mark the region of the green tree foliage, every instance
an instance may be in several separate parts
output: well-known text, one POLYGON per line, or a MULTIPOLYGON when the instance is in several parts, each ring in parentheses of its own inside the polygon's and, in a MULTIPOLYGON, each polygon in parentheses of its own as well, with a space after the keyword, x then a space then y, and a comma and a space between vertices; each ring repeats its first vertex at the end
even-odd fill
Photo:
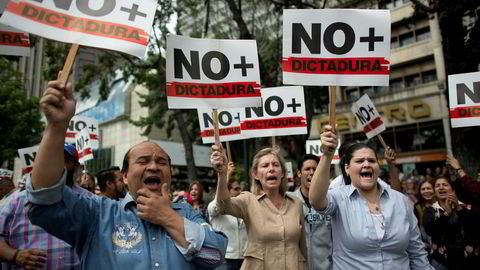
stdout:
POLYGON ((39 143, 41 132, 43 128, 43 124, 40 120, 41 116, 39 110, 37 97, 28 98, 25 94, 23 82, 21 74, 11 68, 12 63, 3 57, 0 57, 0 120, 1 118, 0 133, 2 139, 0 145, 0 166, 6 161, 12 160, 16 157, 17 149, 31 146, 35 144, 39 143))

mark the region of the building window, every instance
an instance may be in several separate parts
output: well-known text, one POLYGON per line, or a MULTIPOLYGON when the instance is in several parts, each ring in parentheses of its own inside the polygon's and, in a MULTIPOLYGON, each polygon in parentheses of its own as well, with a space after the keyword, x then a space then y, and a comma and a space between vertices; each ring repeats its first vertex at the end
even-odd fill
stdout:
POLYGON ((418 73, 419 74, 414 74, 407 76, 404 77, 405 82, 405 86, 406 88, 411 87, 418 85, 422 83, 421 75, 418 73))
POLYGON ((431 71, 422 72, 422 77, 423 83, 428 83, 430 82, 437 81, 437 77, 436 70, 429 70, 431 71))
POLYGON ((429 26, 425 27, 410 31, 411 32, 404 33, 398 36, 392 36, 391 39, 391 49, 394 49, 412 44, 416 42, 420 42, 420 41, 429 39, 431 36, 430 30, 429 26))
POLYGON ((379 9, 391 9, 402 6, 406 3, 410 2, 410 0, 385 0, 378 4, 379 9))

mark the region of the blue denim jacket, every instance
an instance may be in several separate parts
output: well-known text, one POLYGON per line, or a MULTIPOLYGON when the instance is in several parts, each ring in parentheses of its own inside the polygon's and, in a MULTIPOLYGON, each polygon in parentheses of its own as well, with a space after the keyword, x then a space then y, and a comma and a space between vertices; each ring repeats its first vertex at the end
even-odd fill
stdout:
POLYGON ((129 194, 121 201, 115 201, 104 197, 90 198, 73 193, 69 188, 65 188, 65 182, 66 172, 60 182, 51 187, 33 190, 31 182, 27 183, 28 198, 33 205, 29 211, 29 217, 32 223, 43 228, 48 232, 74 246, 81 260, 81 269, 88 269, 193 269, 214 268, 223 262, 227 244, 227 238, 221 233, 213 231, 209 225, 189 205, 181 204, 173 204, 172 208, 180 215, 184 217, 185 237, 189 244, 187 249, 183 248, 176 243, 161 226, 155 225, 139 218, 136 214, 136 203, 129 194))

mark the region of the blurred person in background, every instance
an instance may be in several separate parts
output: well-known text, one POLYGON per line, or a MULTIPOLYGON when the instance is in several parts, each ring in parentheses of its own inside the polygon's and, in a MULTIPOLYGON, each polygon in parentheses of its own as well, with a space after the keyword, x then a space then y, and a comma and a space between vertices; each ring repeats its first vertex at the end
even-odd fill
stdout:
POLYGON ((190 184, 189 193, 191 197, 192 201, 192 203, 191 204, 194 210, 201 214, 204 219, 208 222, 209 218, 208 217, 207 205, 205 204, 204 197, 204 188, 200 181, 194 181, 190 184))
POLYGON ((95 186, 96 188, 95 179, 92 173, 87 172, 84 170, 82 175, 80 177, 80 181, 79 185, 83 188, 93 193, 95 193, 95 186))
POLYGON ((118 200, 122 199, 126 196, 127 192, 127 186, 123 180, 123 176, 118 166, 114 166, 109 168, 102 170, 97 173, 97 180, 100 191, 100 196, 104 196, 110 198, 114 200, 118 200))
POLYGON ((435 196, 437 200, 432 206, 426 209, 423 222, 426 232, 432 239, 432 251, 431 258, 433 266, 440 270, 447 269, 451 270, 460 269, 480 269, 478 262, 478 255, 474 253, 475 240, 475 236, 478 232, 478 228, 474 228, 472 220, 471 206, 459 201, 450 181, 447 177, 441 177, 434 180, 434 185, 435 196))
MULTIPOLYGON (((228 244, 225 256, 226 261, 223 265, 216 268, 218 270, 239 270, 243 262, 244 256, 247 246, 247 233, 245 224, 243 219, 228 215, 221 215, 215 199, 208 206, 208 212, 210 219, 210 223, 215 230, 222 232, 228 237, 228 244)), ((238 182, 232 177, 234 169, 234 163, 229 161, 228 166, 228 185, 227 185, 231 198, 236 197, 242 192, 241 188, 238 182)))
POLYGON ((424 219, 424 215, 426 208, 431 207, 436 200, 433 185, 432 183, 426 180, 421 180, 418 186, 417 192, 417 196, 418 200, 414 207, 414 212, 416 217, 418 221, 418 224, 422 238, 422 240, 425 244, 427 251, 430 251, 431 245, 431 237, 426 233, 425 228, 423 223, 424 219))

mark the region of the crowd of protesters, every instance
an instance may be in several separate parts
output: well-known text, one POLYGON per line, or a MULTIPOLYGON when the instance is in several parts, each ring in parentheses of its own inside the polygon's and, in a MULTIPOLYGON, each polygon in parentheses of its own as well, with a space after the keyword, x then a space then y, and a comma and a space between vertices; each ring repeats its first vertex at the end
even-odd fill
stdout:
POLYGON ((448 156, 445 167, 429 168, 423 176, 415 170, 410 173, 400 173, 395 162, 395 152, 387 146, 383 154, 388 166, 388 174, 382 173, 375 148, 365 143, 345 142, 339 147, 341 175, 332 180, 330 175, 333 152, 337 145, 337 135, 329 125, 321 135, 324 157, 304 155, 297 165, 299 187, 289 191, 284 159, 277 148, 265 148, 258 151, 253 158, 250 176, 252 180, 247 190, 240 187, 243 181, 234 177, 235 165, 229 163, 222 145, 212 145, 211 162, 218 177, 215 196, 207 196, 201 181, 191 181, 188 190, 175 190, 171 186, 171 170, 170 157, 157 143, 140 142, 127 151, 121 168, 116 166, 103 169, 94 176, 80 166, 75 147, 64 143, 64 130, 75 109, 70 86, 63 86, 57 81, 51 81, 41 101, 41 107, 47 117, 47 128, 41 143, 31 177, 26 177, 25 186, 5 196, 0 207, 0 260, 4 269, 141 269, 159 267, 163 269, 214 269, 375 269, 380 266, 384 269, 480 269, 480 181, 468 175, 454 156, 448 156))

